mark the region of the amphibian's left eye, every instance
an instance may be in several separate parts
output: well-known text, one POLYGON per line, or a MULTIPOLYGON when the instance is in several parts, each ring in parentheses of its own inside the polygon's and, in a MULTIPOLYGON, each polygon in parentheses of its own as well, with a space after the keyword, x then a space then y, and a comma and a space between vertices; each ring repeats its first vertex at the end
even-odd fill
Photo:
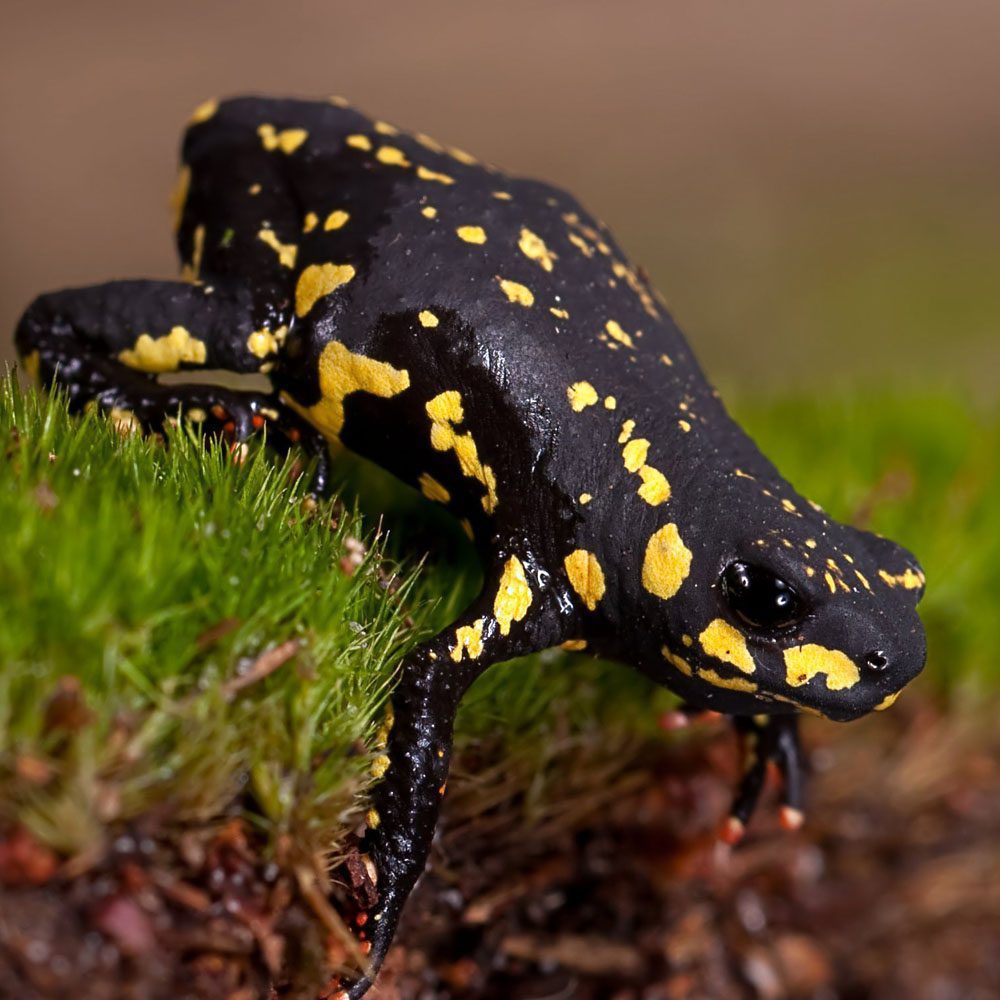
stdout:
POLYGON ((768 569, 743 562, 735 562, 727 566, 721 577, 722 591, 729 605, 738 618, 754 629, 769 631, 782 630, 796 625, 804 615, 803 603, 793 588, 787 583, 768 569))

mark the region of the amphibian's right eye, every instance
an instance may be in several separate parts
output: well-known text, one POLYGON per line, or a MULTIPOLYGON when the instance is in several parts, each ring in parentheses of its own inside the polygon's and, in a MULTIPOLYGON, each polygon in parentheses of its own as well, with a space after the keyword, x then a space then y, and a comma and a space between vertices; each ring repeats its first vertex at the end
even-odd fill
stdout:
POLYGON ((803 603, 794 589, 788 583, 766 568, 742 562, 734 562, 727 566, 721 576, 721 587, 726 600, 735 615, 746 624, 759 631, 780 631, 792 627, 800 622, 804 615, 803 603))

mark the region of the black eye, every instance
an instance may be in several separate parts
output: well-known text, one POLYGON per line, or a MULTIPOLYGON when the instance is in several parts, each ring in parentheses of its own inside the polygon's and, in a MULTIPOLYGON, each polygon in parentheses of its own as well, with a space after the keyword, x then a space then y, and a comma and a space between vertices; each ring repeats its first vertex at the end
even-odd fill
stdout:
POLYGON ((733 612, 744 622, 755 629, 764 630, 783 630, 796 624, 803 618, 803 604, 794 589, 786 582, 767 569, 742 562, 735 562, 726 567, 721 578, 722 591, 733 612))

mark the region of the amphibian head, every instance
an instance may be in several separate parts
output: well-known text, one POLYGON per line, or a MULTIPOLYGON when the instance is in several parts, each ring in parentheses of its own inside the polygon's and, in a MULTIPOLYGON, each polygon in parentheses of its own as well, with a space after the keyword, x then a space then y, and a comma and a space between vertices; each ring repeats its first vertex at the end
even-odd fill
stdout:
POLYGON ((916 607, 924 589, 924 576, 913 555, 893 542, 836 522, 777 477, 733 470, 713 476, 685 508, 698 514, 652 533, 643 556, 643 589, 661 598, 660 615, 666 625, 659 653, 664 669, 674 674, 668 682, 690 701, 735 714, 802 709, 842 722, 891 705, 900 690, 922 670, 926 640, 916 607))

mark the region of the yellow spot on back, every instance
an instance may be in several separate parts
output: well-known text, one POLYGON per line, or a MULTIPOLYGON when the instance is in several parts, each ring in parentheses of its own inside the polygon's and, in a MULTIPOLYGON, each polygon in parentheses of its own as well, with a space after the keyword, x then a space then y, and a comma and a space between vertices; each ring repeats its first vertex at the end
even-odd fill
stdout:
POLYGON ((396 136, 400 131, 394 126, 383 121, 375 121, 373 127, 377 133, 388 136, 396 136))
POLYGON ((441 153, 445 151, 443 146, 438 141, 426 134, 418 132, 414 137, 420 144, 434 152, 441 153))
POLYGON ((274 331, 262 329, 252 332, 247 339, 247 349, 254 356, 262 359, 277 352, 283 343, 288 331, 287 326, 283 326, 274 331))
POLYGON ((460 239, 466 242, 474 244, 484 244, 488 238, 485 231, 481 226, 467 225, 456 228, 456 233, 460 239))
POLYGON ((455 147, 451 147, 449 150, 450 155, 459 162, 465 165, 473 165, 477 163, 476 158, 462 149, 455 147))
POLYGON ((454 179, 448 175, 431 170, 423 166, 418 166, 416 172, 418 178, 422 180, 436 182, 446 185, 454 184, 454 179))
POLYGON ((587 407, 595 404, 598 399, 598 394, 592 385, 586 381, 580 381, 573 384, 567 388, 566 392, 571 408, 576 412, 580 412, 587 407))
POLYGON ((471 626, 460 626, 455 630, 456 644, 452 649, 450 655, 452 660, 457 663, 463 659, 463 654, 467 654, 469 659, 476 659, 482 654, 483 642, 482 636, 485 619, 479 618, 471 626))
POLYGON ((572 244, 578 248, 585 257, 589 258, 593 256, 594 252, 593 248, 588 245, 585 240, 577 234, 572 232, 568 234, 568 238, 572 244))
POLYGON ((603 404, 607 410, 615 410, 617 406, 617 399, 613 396, 610 395, 604 398, 603 404))
POLYGON ((699 641, 704 651, 710 656, 735 666, 744 673, 751 674, 755 672, 755 664, 742 633, 723 619, 717 618, 711 622, 699 636, 699 641))
POLYGON ((623 444, 629 440, 635 427, 635 420, 629 419, 623 422, 622 428, 618 438, 618 443, 623 444))
POLYGON ((533 306, 534 300, 534 294, 525 286, 516 282, 498 277, 501 288, 506 295, 510 302, 518 304, 527 307, 533 306))
POLYGON ((836 583, 832 574, 828 570, 824 575, 825 581, 831 593, 836 593, 837 588, 836 583))
POLYGON ((370 139, 366 136, 362 134, 354 134, 349 136, 345 139, 345 143, 350 147, 364 151, 370 151, 373 147, 370 139))
POLYGON ((449 490, 427 473, 422 473, 418 480, 421 491, 426 498, 444 504, 448 503, 451 499, 449 490))
POLYGON ((191 179, 191 171, 189 166, 182 166, 178 174, 169 202, 173 220, 173 227, 175 232, 179 230, 183 219, 183 215, 191 179))
POLYGON ((23 369, 32 381, 37 384, 40 383, 40 354, 38 350, 34 350, 21 359, 21 365, 23 369))
POLYGON ((631 336, 625 332, 618 322, 614 320, 609 320, 606 324, 605 328, 607 332, 613 339, 627 347, 632 348, 635 346, 631 336))
POLYGON ((783 507, 785 511, 791 513, 795 513, 797 509, 792 501, 786 498, 781 501, 783 507))
POLYGON ((691 424, 686 420, 682 419, 678 421, 678 425, 684 433, 689 433, 691 430, 691 424))
POLYGON ((376 153, 376 159, 385 165, 396 166, 403 168, 410 167, 412 163, 399 148, 391 146, 381 146, 376 153))
POLYGON ((867 577, 858 570, 855 569, 855 574, 864 587, 871 592, 871 587, 867 577))
POLYGON ((182 363, 193 364, 204 364, 207 355, 205 343, 191 335, 187 329, 179 325, 173 327, 168 333, 155 338, 146 332, 139 335, 132 349, 122 350, 118 355, 118 360, 130 367, 144 372, 155 373, 176 371, 182 363))
POLYGON ((636 473, 645 463, 650 443, 647 439, 642 438, 638 438, 629 441, 623 448, 623 458, 625 467, 629 472, 636 473))
POLYGON ((652 506, 657 506, 669 500, 671 493, 671 488, 665 476, 654 467, 644 464, 639 468, 638 473, 642 480, 643 484, 638 491, 639 497, 652 506))
POLYGON ((328 231, 340 229, 347 223, 350 217, 348 212, 339 209, 331 212, 324 221, 324 230, 328 231))
POLYGON ((434 219, 438 214, 437 209, 432 206, 426 206, 421 209, 421 214, 426 218, 430 219, 434 219))
POLYGON ((858 667, 847 655, 838 650, 831 650, 817 644, 808 644, 789 648, 784 651, 784 661, 786 665, 786 682, 793 687, 800 687, 817 674, 825 674, 826 689, 833 691, 849 689, 859 682, 860 674, 858 667))
POLYGON ((439 324, 439 319, 434 313, 428 310, 422 310, 418 315, 418 319, 422 326, 429 328, 437 327, 439 324))
POLYGON ((677 593, 690 572, 692 553, 684 544, 674 523, 669 523, 656 531, 648 541, 642 569, 642 584, 647 591, 664 600, 669 599, 677 593))
POLYGON ((492 514, 498 503, 495 474, 491 468, 481 462, 472 433, 458 434, 453 425, 461 423, 465 418, 459 391, 449 390, 438 395, 427 403, 425 409, 432 422, 430 439, 432 446, 437 451, 454 450, 464 477, 476 479, 486 488, 486 495, 480 499, 486 514, 492 514))
POLYGON ((580 596, 588 610, 593 611, 605 593, 606 586, 603 571, 596 556, 587 550, 577 549, 565 557, 564 564, 572 589, 580 596))
POLYGON ((671 358, 666 354, 660 354, 660 360, 664 365, 668 366, 672 366, 673 362, 671 358))
POLYGON ((319 220, 317 213, 310 211, 304 216, 303 223, 303 232, 308 233, 314 230, 318 224, 319 220))
POLYGON ((564 650, 573 652, 586 650, 587 646, 587 640, 581 639, 577 639, 573 640, 568 640, 560 644, 560 648, 564 650))
POLYGON ((579 499, 578 497, 580 505, 585 505, 589 503, 592 499, 592 494, 584 492, 580 494, 579 499))
POLYGON ((208 120, 214 116, 218 109, 218 101, 214 99, 209 99, 198 105, 193 111, 189 120, 191 124, 199 124, 208 120))
POLYGON ((389 768, 391 763, 390 758, 386 755, 382 754, 375 757, 371 762, 370 771, 371 775, 377 779, 382 778, 389 768))
POLYGON ((569 319, 569 314, 567 310, 560 308, 554 307, 550 307, 549 312, 558 318, 565 319, 569 319))
POLYGON ((296 287, 296 315, 301 318, 307 314, 319 299, 330 294, 338 288, 352 280, 355 275, 355 268, 349 264, 322 263, 309 265, 300 273, 296 287))
POLYGON ((536 262, 547 272, 552 272, 556 255, 549 250, 542 239, 527 228, 521 228, 518 247, 525 256, 536 262))
POLYGON ((308 139, 308 132, 301 128, 291 128, 277 132, 273 125, 265 123, 258 127, 257 131, 265 150, 270 151, 280 150, 283 154, 291 154, 308 139))
POLYGON ((512 199, 512 195, 505 191, 496 191, 492 193, 492 197, 501 200, 508 201, 512 199))
POLYGON ((512 623, 523 619, 532 601, 532 594, 526 578, 523 565, 517 556, 511 556, 505 564, 496 596, 493 609, 501 634, 505 636, 509 634, 512 623))
POLYGON ((814 539, 810 538, 806 540, 805 545, 810 549, 814 549, 817 547, 817 543, 814 539))
POLYGON ((386 363, 352 352, 340 341, 330 341, 323 349, 318 362, 319 379, 321 398, 319 402, 309 407, 303 407, 286 396, 286 401, 330 439, 338 438, 344 423, 344 400, 353 392, 365 392, 381 398, 391 398, 409 387, 410 379, 407 371, 397 369, 386 363))
POLYGON ((258 238, 276 252, 281 265, 290 269, 294 268, 297 256, 297 245, 281 243, 272 229, 264 228, 257 233, 258 238))

